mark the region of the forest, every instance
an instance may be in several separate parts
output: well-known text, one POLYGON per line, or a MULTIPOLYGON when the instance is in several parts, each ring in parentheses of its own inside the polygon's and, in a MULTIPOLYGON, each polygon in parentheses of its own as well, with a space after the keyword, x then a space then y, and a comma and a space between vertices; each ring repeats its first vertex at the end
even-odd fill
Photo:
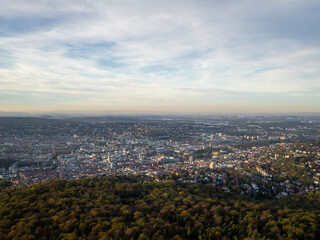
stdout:
POLYGON ((288 239, 320 239, 320 193, 318 192, 270 200, 256 200, 234 193, 219 193, 215 187, 207 183, 186 184, 175 180, 167 180, 156 182, 151 178, 143 176, 104 176, 72 181, 56 180, 21 188, 3 188, 0 192, 0 239, 141 239, 288 239))

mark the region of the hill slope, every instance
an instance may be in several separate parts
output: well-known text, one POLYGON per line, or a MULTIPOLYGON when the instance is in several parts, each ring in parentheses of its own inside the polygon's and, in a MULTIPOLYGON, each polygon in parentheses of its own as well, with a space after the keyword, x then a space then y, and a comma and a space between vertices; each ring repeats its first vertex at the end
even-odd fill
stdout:
POLYGON ((0 126, 10 126, 17 125, 21 126, 32 125, 47 125, 63 123, 64 121, 56 119, 43 118, 31 117, 0 117, 0 126))
POLYGON ((173 180, 155 183, 151 179, 140 176, 130 177, 103 177, 74 181, 66 181, 58 180, 40 184, 29 188, 3 190, 0 194, 0 239, 147 239, 271 239, 320 239, 320 194, 316 193, 277 200, 257 202, 235 195, 223 195, 216 193, 216 189, 208 184, 197 184, 185 185, 173 180))

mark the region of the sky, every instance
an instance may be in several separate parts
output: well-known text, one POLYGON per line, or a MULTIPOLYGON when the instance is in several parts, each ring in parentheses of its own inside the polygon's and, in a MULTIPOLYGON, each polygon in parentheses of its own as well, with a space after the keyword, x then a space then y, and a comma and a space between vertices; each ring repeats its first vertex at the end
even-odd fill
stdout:
POLYGON ((320 112, 320 0, 197 0, 126 0, 105 1, 93 0, 1 0, 0 15, 0 111, 102 111, 106 110, 125 111, 214 112, 320 112))

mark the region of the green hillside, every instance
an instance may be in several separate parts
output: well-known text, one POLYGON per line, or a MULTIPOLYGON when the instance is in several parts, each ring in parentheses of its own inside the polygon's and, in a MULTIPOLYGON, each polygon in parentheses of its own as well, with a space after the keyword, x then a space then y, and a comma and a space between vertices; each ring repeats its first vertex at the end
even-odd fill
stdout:
POLYGON ((224 195, 218 194, 213 186, 208 184, 194 184, 186 185, 174 180, 167 180, 162 182, 154 183, 152 179, 141 176, 121 177, 103 177, 74 181, 66 181, 58 180, 40 184, 28 188, 3 190, 0 194, 0 239, 320 239, 320 193, 314 193, 275 200, 256 201, 236 195, 224 195))

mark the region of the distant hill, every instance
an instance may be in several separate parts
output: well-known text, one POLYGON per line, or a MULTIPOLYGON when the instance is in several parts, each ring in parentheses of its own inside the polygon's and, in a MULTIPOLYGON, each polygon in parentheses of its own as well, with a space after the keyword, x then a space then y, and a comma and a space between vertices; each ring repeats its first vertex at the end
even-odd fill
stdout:
POLYGON ((70 121, 81 122, 93 123, 110 122, 142 122, 149 121, 147 122, 154 121, 159 121, 164 120, 164 116, 142 115, 140 116, 111 116, 91 117, 77 117, 65 118, 70 121))
POLYGON ((0 117, 0 126, 10 126, 19 125, 23 126, 32 125, 48 125, 64 123, 66 121, 55 119, 42 118, 32 117, 0 117))

